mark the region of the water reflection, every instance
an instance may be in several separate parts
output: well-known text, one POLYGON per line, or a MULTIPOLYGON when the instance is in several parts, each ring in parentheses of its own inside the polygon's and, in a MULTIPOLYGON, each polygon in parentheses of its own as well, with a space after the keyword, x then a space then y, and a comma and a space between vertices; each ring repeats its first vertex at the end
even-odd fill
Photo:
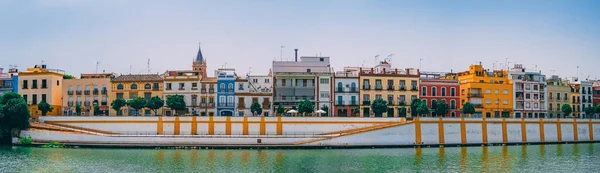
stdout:
POLYGON ((415 161, 415 165, 416 167, 420 167, 421 166, 422 158, 422 148, 416 148, 415 161))
POLYGON ((250 154, 248 151, 242 151, 241 156, 242 165, 245 166, 247 165, 249 160, 250 154))
POLYGON ((483 146, 482 149, 482 159, 481 157, 482 168, 480 172, 487 172, 488 170, 488 148, 487 146, 483 146))
POLYGON ((165 150, 160 150, 156 151, 156 160, 158 163, 158 165, 163 165, 165 161, 164 158, 164 154, 165 150))
POLYGON ((467 149, 468 148, 464 147, 459 148, 461 149, 460 156, 460 168, 461 172, 465 172, 467 168, 467 163, 466 165, 467 159, 467 149))
POLYGON ((438 150, 438 166, 441 167, 444 165, 445 161, 445 147, 440 147, 438 150))

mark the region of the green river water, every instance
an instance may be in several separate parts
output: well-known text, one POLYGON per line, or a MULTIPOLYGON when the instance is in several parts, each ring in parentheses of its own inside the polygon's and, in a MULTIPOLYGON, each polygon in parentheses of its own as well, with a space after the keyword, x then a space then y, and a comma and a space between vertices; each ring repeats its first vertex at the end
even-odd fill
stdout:
POLYGON ((159 150, 151 149, 98 149, 76 148, 55 149, 45 148, 14 147, 8 146, 0 147, 0 172, 144 172, 287 172, 430 172, 570 172, 600 172, 600 144, 591 144, 534 145, 524 146, 457 147, 435 148, 354 149, 304 150, 297 149, 289 150, 187 150, 163 149, 159 150))

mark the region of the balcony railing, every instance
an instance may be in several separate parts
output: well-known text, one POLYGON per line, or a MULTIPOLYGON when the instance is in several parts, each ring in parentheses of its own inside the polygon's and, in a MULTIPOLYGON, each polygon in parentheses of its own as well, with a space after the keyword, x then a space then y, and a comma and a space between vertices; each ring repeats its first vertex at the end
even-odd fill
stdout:
POLYGON ((394 86, 392 85, 390 86, 388 86, 387 90, 394 90, 394 86))
POLYGON ((369 105, 372 103, 369 101, 362 101, 362 105, 369 105))
POLYGON ((98 89, 94 89, 93 92, 94 95, 96 95, 100 92, 99 91, 98 89))
POLYGON ((73 102, 71 101, 69 101, 68 104, 68 106, 73 106, 73 102))
POLYGON ((214 88, 209 88, 209 93, 213 93, 214 92, 214 88))
POLYGON ((245 104, 243 103, 238 103, 237 108, 245 109, 245 104))
POLYGON ((345 102, 341 100, 336 101, 336 104, 334 105, 342 106, 340 105, 345 105, 345 102))
POLYGON ((483 94, 481 93, 469 93, 468 96, 471 97, 483 97, 483 94))
POLYGON ((363 90, 370 90, 371 86, 369 85, 363 85, 363 90))
POLYGON ((382 90, 382 86, 377 86, 376 85, 375 90, 382 90))
POLYGON ((481 104, 473 104, 475 108, 483 108, 483 105, 481 104))
POLYGON ((201 88, 200 91, 202 92, 206 92, 208 90, 205 88, 201 88))
POLYGON ((106 101, 102 101, 101 104, 102 106, 106 106, 107 104, 107 102, 106 101))
POLYGON ((406 106, 406 102, 404 101, 400 101, 399 104, 399 106, 406 106))
POLYGON ((232 89, 228 89, 229 94, 230 93, 233 93, 235 91, 232 89))
POLYGON ((185 88, 183 87, 179 87, 178 90, 185 90, 185 88))
POLYGON ((399 89, 402 91, 405 91, 406 90, 405 86, 402 85, 402 87, 401 85, 399 89))
POLYGON ((69 96, 70 95, 73 95, 74 92, 72 90, 67 92, 69 96))
POLYGON ((343 88, 341 87, 337 87, 337 90, 335 91, 339 92, 343 92, 343 88))
POLYGON ((357 106, 358 104, 358 102, 354 100, 352 101, 350 101, 349 105, 353 106, 357 106))
POLYGON ((84 93, 86 95, 90 95, 90 90, 85 90, 84 93))
POLYGON ((418 91, 418 88, 416 86, 412 86, 411 91, 418 91))
POLYGON ((388 100, 387 105, 391 105, 389 106, 394 105, 394 101, 389 101, 388 100))
POLYGON ((456 108, 456 106, 450 106, 451 111, 452 110, 455 110, 456 108))
POLYGON ((105 89, 104 88, 101 92, 102 95, 106 95, 107 94, 107 90, 105 89))
POLYGON ((76 95, 81 95, 82 93, 82 91, 81 90, 77 90, 76 93, 76 95))

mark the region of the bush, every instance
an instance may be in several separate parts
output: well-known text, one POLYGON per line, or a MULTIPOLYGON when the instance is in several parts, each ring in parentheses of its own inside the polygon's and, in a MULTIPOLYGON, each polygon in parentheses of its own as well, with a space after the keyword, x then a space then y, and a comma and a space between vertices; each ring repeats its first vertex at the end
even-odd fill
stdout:
POLYGON ((24 137, 19 139, 19 144, 23 145, 28 146, 32 144, 32 139, 29 135, 28 137, 24 137))
POLYGON ((55 141, 51 142, 42 146, 42 148, 63 148, 64 146, 64 145, 58 142, 53 142, 55 141))

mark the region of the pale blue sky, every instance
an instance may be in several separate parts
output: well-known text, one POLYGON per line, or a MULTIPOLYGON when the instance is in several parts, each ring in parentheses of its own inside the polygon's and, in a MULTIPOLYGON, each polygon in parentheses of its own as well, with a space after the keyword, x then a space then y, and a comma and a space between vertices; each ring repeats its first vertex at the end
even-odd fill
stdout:
POLYGON ((561 76, 574 76, 579 64, 581 77, 589 75, 593 78, 600 77, 600 26, 600 1, 569 0, 493 1, 411 1, 396 0, 384 1, 349 0, 308 0, 304 1, 236 0, 203 1, 105 0, 100 1, 84 0, 1 0, 0 5, 0 66, 18 65, 21 70, 44 61, 52 68, 59 68, 77 76, 81 73, 94 73, 96 60, 101 62, 99 69, 119 73, 129 73, 129 66, 133 65, 133 73, 146 72, 146 59, 151 58, 151 71, 161 73, 166 70, 189 69, 200 41, 211 75, 213 70, 227 63, 227 67, 237 68, 238 74, 245 74, 251 66, 253 74, 267 73, 273 59, 280 59, 280 46, 284 45, 284 59, 293 59, 293 48, 300 48, 299 55, 312 56, 319 54, 332 57, 332 66, 338 71, 345 66, 374 65, 374 55, 394 53, 392 64, 396 68, 419 67, 419 59, 423 58, 423 71, 463 71, 468 69, 468 65, 480 61, 490 70, 495 62, 504 63, 507 57, 512 64, 517 61, 530 69, 538 68, 548 74, 553 70, 561 76))

